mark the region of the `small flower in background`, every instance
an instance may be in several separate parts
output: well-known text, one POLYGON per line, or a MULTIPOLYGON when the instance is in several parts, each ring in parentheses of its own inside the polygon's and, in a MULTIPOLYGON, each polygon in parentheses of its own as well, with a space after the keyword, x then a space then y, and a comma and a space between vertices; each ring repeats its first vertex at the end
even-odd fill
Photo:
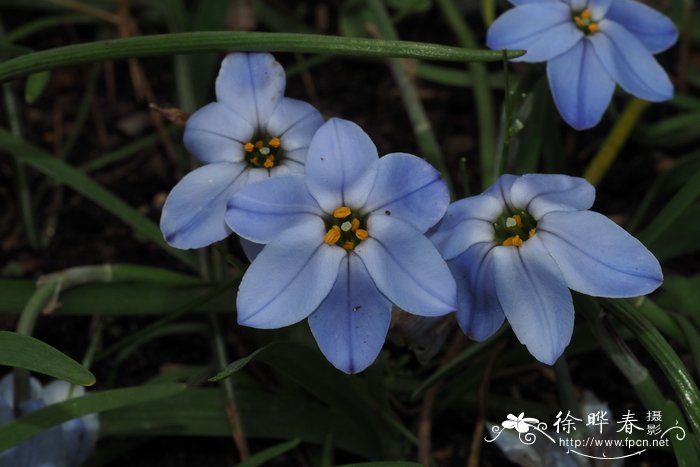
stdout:
MULTIPOLYGON (((0 467, 77 467, 85 462, 96 444, 99 430, 98 414, 90 414, 53 427, 0 454, 0 467)), ((30 387, 31 399, 21 405, 20 412, 26 414, 52 404, 83 396, 86 388, 80 386, 74 386, 64 381, 57 380, 43 386, 34 378, 30 378, 30 387)), ((14 375, 10 373, 0 380, 0 427, 14 419, 14 375)))
POLYGON ((429 235, 449 264, 458 285, 457 303, 457 320, 464 332, 477 340, 484 340, 493 334, 507 318, 520 342, 526 345, 531 354, 543 363, 553 364, 568 344, 573 331, 574 313, 570 289, 589 295, 615 298, 640 296, 652 292, 662 283, 662 273, 658 261, 640 242, 605 216, 588 210, 595 199, 595 189, 584 179, 562 175, 529 174, 523 176, 503 175, 484 193, 452 203, 443 219, 429 235))
POLYGON ((586 129, 595 126, 600 120, 611 99, 616 83, 628 92, 640 98, 654 102, 664 101, 673 98, 673 87, 666 73, 652 55, 664 51, 676 42, 678 34, 674 25, 667 17, 645 5, 633 0, 509 0, 516 6, 499 17, 488 30, 486 44, 492 49, 524 49, 528 53, 515 60, 529 62, 547 62, 547 75, 556 106, 565 120, 575 129, 586 129))
POLYGON ((312 136, 323 122, 322 115, 310 104, 284 96, 286 81, 284 70, 271 54, 264 53, 232 53, 224 59, 216 81, 216 102, 211 103, 192 114, 187 121, 184 134, 184 144, 191 153, 205 165, 187 174, 171 191, 163 208, 160 225, 166 241, 174 247, 185 249, 203 247, 227 237, 231 232, 224 220, 227 201, 236 191, 250 183, 280 175, 303 173, 307 149, 312 136))
POLYGON ((238 322, 244 325, 259 328, 277 328, 293 324, 308 317, 311 330, 321 350, 334 366, 348 373, 361 372, 375 360, 384 342, 391 318, 392 303, 411 313, 424 316, 444 315, 455 309, 455 283, 446 264, 424 233, 442 217, 449 203, 448 191, 438 172, 426 162, 413 155, 397 153, 378 158, 377 149, 367 135, 353 122, 332 118, 317 131, 309 147, 304 176, 277 177, 264 182, 249 185, 234 195, 228 205, 226 220, 234 231, 248 240, 266 245, 247 270, 237 296, 238 322))

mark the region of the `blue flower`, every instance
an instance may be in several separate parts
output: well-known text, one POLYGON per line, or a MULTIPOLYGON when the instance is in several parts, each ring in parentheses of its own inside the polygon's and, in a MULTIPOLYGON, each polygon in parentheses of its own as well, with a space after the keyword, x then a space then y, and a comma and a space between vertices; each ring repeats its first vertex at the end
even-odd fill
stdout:
MULTIPOLYGON (((96 443, 99 429, 99 422, 97 414, 90 414, 53 427, 5 451, 0 454, 0 467, 77 467, 86 461, 96 443)), ((71 397, 81 397, 86 390, 80 386, 73 386, 64 381, 54 381, 43 387, 36 378, 30 378, 30 387, 31 399, 20 406, 20 413, 26 414, 52 404, 64 401, 71 397)), ((14 401, 14 374, 10 373, 0 380, 0 427, 14 419, 13 405, 14 401)))
POLYGON ((456 286, 447 265, 424 233, 443 216, 449 203, 448 191, 438 172, 424 160, 410 154, 394 153, 378 158, 377 149, 367 135, 353 122, 332 118, 320 128, 311 141, 304 176, 278 177, 248 186, 234 195, 228 205, 226 220, 234 231, 248 240, 266 245, 245 273, 237 297, 238 323, 257 328, 276 328, 293 324, 308 317, 311 330, 322 352, 337 368, 349 373, 362 371, 374 361, 382 346, 390 323, 392 303, 411 313, 424 316, 444 315, 455 309, 456 286))
POLYGON ((264 53, 233 53, 224 58, 215 86, 217 101, 209 104, 192 114, 187 121, 184 134, 184 143, 188 150, 205 165, 189 173, 173 188, 164 205, 160 225, 166 241, 175 247, 183 249, 203 247, 227 237, 231 232, 224 220, 227 201, 236 191, 250 183, 279 175, 302 173, 308 146, 312 136, 323 122, 321 114, 308 103, 284 97, 286 81, 284 70, 271 54, 264 53))
POLYGON ((536 359, 552 365, 567 346, 573 331, 574 313, 570 289, 589 295, 615 298, 637 296, 653 292, 662 282, 662 273, 658 261, 641 243, 605 216, 589 210, 595 198, 595 188, 583 179, 562 175, 529 174, 523 176, 503 175, 484 193, 452 203, 444 218, 431 232, 430 237, 446 260, 458 284, 457 303, 457 320, 464 332, 477 340, 486 339, 496 331, 507 317, 516 335, 536 359))
POLYGON ((667 100, 673 97, 673 87, 666 73, 652 55, 664 51, 676 42, 678 34, 674 24, 665 16, 645 5, 633 0, 510 0, 516 7, 504 13, 492 24, 487 34, 487 46, 493 49, 524 49, 528 52, 517 60, 528 62, 547 62, 547 74, 555 103, 564 119, 576 129, 586 129, 596 125, 600 120, 611 99, 616 83, 628 92, 640 98, 654 102, 667 100))

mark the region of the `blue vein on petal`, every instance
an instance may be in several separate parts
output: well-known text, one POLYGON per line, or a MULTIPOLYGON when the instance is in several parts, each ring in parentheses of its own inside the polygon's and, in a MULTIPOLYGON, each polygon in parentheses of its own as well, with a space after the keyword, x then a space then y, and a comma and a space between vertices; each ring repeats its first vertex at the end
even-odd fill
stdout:
MULTIPOLYGON (((201 215, 201 211, 196 214, 186 223, 181 227, 173 232, 169 233, 165 235, 167 243, 170 243, 190 227, 197 218, 201 215)), ((242 174, 246 172, 247 168, 245 168, 239 172, 239 173, 233 180, 216 193, 217 194, 209 199, 214 200, 224 192, 230 188, 242 174)), ((236 163, 230 163, 233 165, 236 163)))
MULTIPOLYGON (((570 242, 565 238, 551 231, 544 229, 538 227, 537 231, 542 231, 560 239, 563 242, 570 246, 595 262, 604 266, 614 271, 624 274, 632 276, 646 279, 650 279, 655 281, 659 281, 659 277, 648 276, 640 274, 636 274, 632 272, 621 270, 598 259, 592 256, 574 244, 570 242)), ((545 247, 549 254, 549 250, 546 246, 546 242, 542 242, 545 247)), ((557 263, 556 259, 552 256, 556 264, 557 263)))
POLYGON ((435 183, 441 181, 441 177, 438 175, 435 179, 409 192, 396 197, 372 209, 372 211, 377 211, 381 209, 389 204, 393 203, 410 196, 422 189, 426 188, 435 183))
MULTIPOLYGON (((322 242, 312 253, 307 259, 302 266, 280 290, 284 291, 297 279, 302 271, 306 269, 312 258, 316 255, 318 251, 324 244, 322 242)), ((248 315, 248 319, 249 319, 257 315, 280 296, 277 294, 258 308, 258 310, 248 315)), ((326 297, 321 300, 323 301, 326 297)))

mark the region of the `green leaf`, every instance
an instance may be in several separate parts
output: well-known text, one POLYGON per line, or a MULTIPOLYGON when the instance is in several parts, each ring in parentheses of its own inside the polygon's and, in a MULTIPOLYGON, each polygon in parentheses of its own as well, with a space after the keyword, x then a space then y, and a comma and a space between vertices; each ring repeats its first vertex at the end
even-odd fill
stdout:
POLYGON ((25 101, 29 104, 33 104, 40 97, 49 81, 51 74, 49 71, 42 71, 30 75, 27 80, 25 87, 25 101))
MULTIPOLYGON (((472 50, 427 43, 400 41, 390 41, 320 35, 282 33, 206 31, 142 36, 72 45, 31 53, 0 63, 0 82, 37 72, 65 66, 108 60, 164 55, 230 51, 254 51, 323 53, 367 57, 388 57, 413 58, 453 61, 500 61, 504 57, 500 51, 472 50)), ((515 58, 522 55, 524 51, 508 51, 507 58, 515 58)))
MULTIPOLYGON (((67 185, 121 219, 124 222, 133 228, 135 232, 143 236, 188 265, 194 267, 196 263, 193 255, 188 251, 178 250, 171 247, 166 243, 158 226, 135 209, 79 171, 55 157, 15 136, 6 130, 0 128, 0 148, 14 155, 17 160, 27 163, 46 175, 53 178, 59 182, 67 185)), ((9 62, 3 62, 0 66, 1 67, 9 62)))
POLYGON ((0 364, 15 367, 23 368, 67 381, 73 384, 84 386, 89 386, 95 384, 95 378, 93 374, 77 362, 53 347, 39 340, 32 337, 8 331, 0 331, 0 364))
POLYGON ((240 463, 237 467, 257 467, 293 449, 299 445, 300 441, 299 439, 294 439, 289 441, 273 446, 255 454, 246 460, 240 463))
POLYGON ((432 6, 432 0, 387 0, 387 4, 391 7, 398 10, 400 15, 411 13, 421 12, 425 12, 429 10, 432 6))
POLYGON ((253 352, 249 355, 233 362, 228 365, 219 373, 208 380, 211 382, 217 382, 232 376, 264 352, 268 351, 272 347, 283 343, 278 342, 274 342, 253 352))
POLYGON ((186 388, 184 384, 170 383, 168 384, 157 384, 89 393, 83 396, 52 405, 20 417, 11 422, 0 427, 0 452, 5 450, 57 424, 92 413, 98 413, 122 407, 135 405, 171 396, 183 392, 186 388))

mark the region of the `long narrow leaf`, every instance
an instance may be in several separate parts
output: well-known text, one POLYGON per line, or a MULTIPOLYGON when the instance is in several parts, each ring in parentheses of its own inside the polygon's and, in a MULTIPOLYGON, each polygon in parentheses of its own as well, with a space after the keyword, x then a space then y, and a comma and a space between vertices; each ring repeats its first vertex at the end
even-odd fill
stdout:
MULTIPOLYGON (((205 31, 156 35, 101 41, 61 47, 28 54, 0 63, 0 82, 40 71, 71 65, 108 60, 151 56, 226 51, 254 51, 324 53, 369 57, 387 57, 414 58, 453 61, 497 61, 503 58, 501 51, 471 50, 434 44, 403 41, 389 41, 306 34, 246 32, 205 31)), ((523 51, 510 51, 507 58, 514 58, 522 55, 523 51)))
POLYGON ((77 362, 53 347, 33 337, 8 331, 0 331, 0 364, 15 367, 23 368, 64 380, 76 385, 89 386, 95 383, 95 378, 93 374, 77 362))

